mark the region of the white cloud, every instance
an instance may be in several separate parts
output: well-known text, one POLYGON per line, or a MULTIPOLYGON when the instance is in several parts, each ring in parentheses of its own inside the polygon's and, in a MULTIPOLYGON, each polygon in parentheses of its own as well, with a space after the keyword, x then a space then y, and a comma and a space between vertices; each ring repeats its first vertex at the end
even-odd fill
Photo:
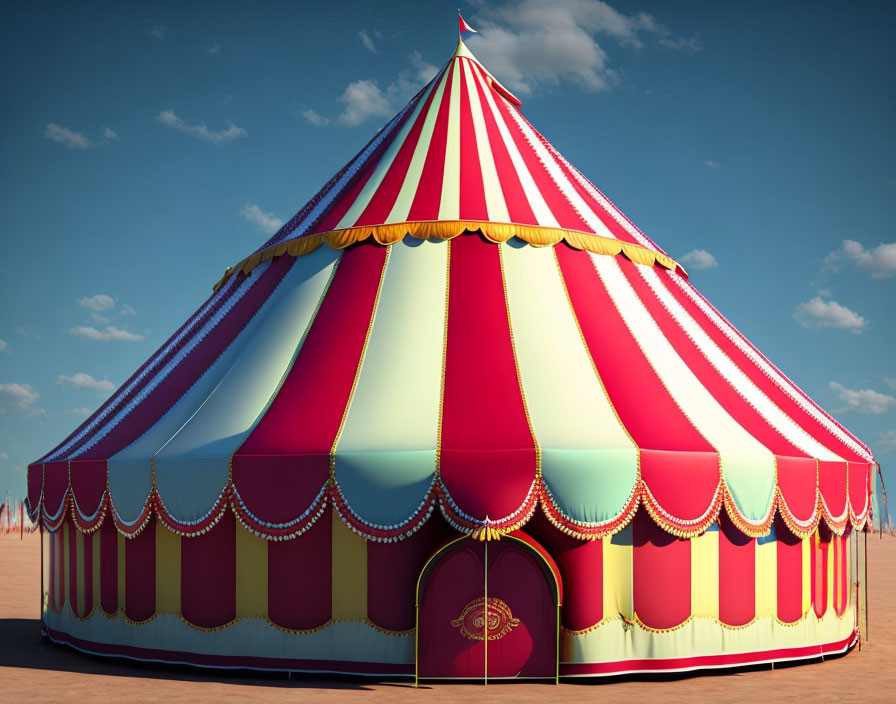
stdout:
POLYGON ((886 377, 884 377, 883 380, 885 384, 886 385, 890 388, 894 390, 896 390, 896 378, 886 377))
POLYGON ((706 160, 701 163, 706 167, 715 170, 720 170, 721 166, 717 161, 711 160, 706 160))
POLYGON ((206 50, 208 54, 216 55, 220 54, 220 45, 217 43, 215 43, 210 46, 206 50))
POLYGON ((81 306, 89 309, 93 311, 98 312, 112 308, 116 304, 116 299, 106 294, 95 294, 97 295, 76 299, 76 302, 81 306))
POLYGON ((357 33, 364 47, 373 53, 378 53, 373 40, 375 38, 382 38, 382 33, 374 29, 372 33, 365 29, 363 29, 357 33))
POLYGON ((809 301, 799 304, 794 311, 794 318, 803 326, 809 328, 829 328, 844 329, 856 334, 861 334, 867 325, 867 320, 855 312, 835 301, 826 301, 817 296, 809 301))
POLYGON ((119 310, 119 315, 123 317, 128 316, 132 316, 136 315, 136 311, 131 305, 127 304, 123 304, 119 310))
POLYGON ((110 128, 104 126, 102 134, 103 138, 102 144, 107 144, 113 141, 117 141, 119 137, 115 131, 110 128))
POLYGON ((886 278, 896 273, 896 242, 879 244, 876 248, 867 250, 862 244, 856 241, 847 239, 843 241, 842 248, 827 255, 823 263, 823 270, 838 272, 843 261, 849 261, 868 273, 873 278, 886 278))
POLYGON ((9 383, 0 383, 0 414, 12 413, 33 414, 45 414, 45 411, 34 409, 33 405, 40 396, 29 384, 9 383))
POLYGON ((58 381, 75 389, 92 391, 102 393, 108 393, 114 390, 117 386, 107 379, 97 380, 89 374, 82 372, 77 372, 71 376, 63 375, 58 375, 58 381))
POLYGON ((8 454, 5 452, 0 452, 0 458, 4 459, 8 459, 8 454))
POLYGON ((87 407, 78 407, 72 408, 65 411, 70 414, 80 416, 87 416, 91 414, 92 410, 87 407))
POLYGON ((262 231, 271 234, 277 231, 283 225, 283 221, 272 213, 263 211, 258 205, 247 202, 240 210, 239 213, 246 221, 255 225, 262 231))
POLYGON ((17 334, 21 336, 25 336, 28 334, 27 333, 26 329, 22 326, 17 326, 13 328, 13 331, 17 334))
POLYGON ((8 344, 5 340, 1 339, 0 340, 0 353, 2 353, 11 354, 11 353, 8 348, 8 344))
POLYGON ((160 40, 164 40, 167 34, 167 28, 157 23, 150 20, 145 20, 147 36, 160 40))
POLYGON ((628 15, 621 13, 605 3, 592 0, 522 0, 501 5, 480 5, 474 23, 480 33, 466 40, 471 49, 508 88, 526 96, 539 88, 557 85, 562 81, 576 85, 585 92, 607 91, 618 82, 618 73, 609 66, 608 55, 596 40, 598 36, 608 37, 622 46, 641 50, 649 40, 666 49, 693 51, 700 50, 697 38, 677 39, 650 15, 643 12, 628 15))
POLYGON ((690 269, 699 270, 714 268, 718 266, 718 262, 712 254, 702 249, 695 249, 679 257, 680 262, 690 269))
POLYGON ((53 141, 61 143, 69 150, 80 149, 84 150, 90 148, 91 144, 89 139, 83 134, 60 125, 53 123, 47 123, 43 136, 53 141))
POLYGON ((337 124, 347 127, 354 127, 373 117, 389 117, 402 106, 424 85, 436 75, 438 68, 424 60, 421 54, 415 51, 409 57, 411 66, 401 71, 395 80, 383 91, 375 80, 361 79, 348 85, 339 100, 346 105, 336 121, 337 124))
POLYGON ((156 116, 156 120, 162 124, 197 138, 202 139, 216 145, 232 141, 238 138, 247 136, 247 131, 231 122, 229 122, 226 130, 210 130, 204 122, 197 125, 189 125, 184 120, 177 116, 173 110, 163 110, 156 116))
POLYGON ((111 319, 94 312, 93 311, 90 315, 91 320, 96 323, 101 325, 105 325, 111 323, 111 319))
POLYGON ((848 412, 852 411, 863 414, 882 414, 888 411, 890 407, 896 405, 896 397, 877 392, 871 389, 855 390, 849 389, 837 382, 831 381, 828 386, 836 395, 839 400, 847 405, 835 412, 848 412))
POLYGON ((658 40, 658 44, 665 48, 690 53, 698 53, 702 48, 702 43, 700 42, 699 35, 695 33, 694 35, 688 38, 687 37, 671 38, 665 37, 658 40))
POLYGON ((330 119, 324 116, 319 114, 314 110, 309 108, 309 109, 300 110, 299 112, 306 121, 312 125, 318 127, 326 126, 330 123, 330 119))
POLYGON ((338 124, 349 127, 357 126, 371 117, 382 116, 390 116, 392 108, 386 96, 374 80, 366 79, 360 79, 348 85, 339 100, 346 106, 337 121, 338 124))
POLYGON ((125 341, 136 342, 144 340, 144 336, 137 334, 109 325, 102 330, 89 326, 77 326, 69 330, 71 334, 77 336, 100 341, 125 341))

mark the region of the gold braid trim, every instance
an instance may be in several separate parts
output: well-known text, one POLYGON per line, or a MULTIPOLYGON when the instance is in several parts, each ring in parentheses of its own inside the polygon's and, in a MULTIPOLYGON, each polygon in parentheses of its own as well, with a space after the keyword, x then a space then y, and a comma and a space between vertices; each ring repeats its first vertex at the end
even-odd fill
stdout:
POLYGON ((301 237, 274 245, 253 254, 225 272, 214 287, 215 291, 236 271, 247 274, 260 264, 285 254, 298 257, 313 252, 324 242, 334 249, 342 249, 370 238, 383 246, 398 243, 407 235, 420 239, 438 239, 449 240, 466 232, 478 232, 491 242, 503 243, 515 236, 534 246, 552 246, 562 241, 576 249, 607 255, 623 254, 634 263, 651 266, 658 265, 674 271, 683 268, 668 256, 639 245, 580 231, 539 226, 488 222, 490 221, 423 221, 347 228, 301 237))

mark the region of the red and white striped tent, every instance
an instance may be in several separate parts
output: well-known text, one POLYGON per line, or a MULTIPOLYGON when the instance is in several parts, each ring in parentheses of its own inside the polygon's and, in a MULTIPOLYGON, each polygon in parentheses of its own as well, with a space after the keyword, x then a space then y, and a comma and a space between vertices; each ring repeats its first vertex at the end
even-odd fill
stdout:
POLYGON ((28 470, 29 502, 44 525, 43 630, 51 638, 90 652, 213 666, 451 677, 538 677, 714 667, 842 653, 856 641, 857 615, 850 584, 858 555, 855 533, 868 526, 874 462, 870 450, 809 399, 755 348, 691 285, 684 270, 648 238, 527 122, 517 101, 461 43, 440 72, 269 241, 227 273, 206 303, 76 431, 28 470))

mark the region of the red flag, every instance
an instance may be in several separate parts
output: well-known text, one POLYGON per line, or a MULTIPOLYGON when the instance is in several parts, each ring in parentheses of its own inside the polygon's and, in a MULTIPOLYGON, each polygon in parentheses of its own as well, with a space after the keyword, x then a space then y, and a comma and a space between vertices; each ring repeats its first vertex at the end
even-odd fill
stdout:
POLYGON ((459 25, 459 34, 465 31, 473 32, 474 33, 479 33, 474 29, 468 25, 461 15, 458 9, 459 25))

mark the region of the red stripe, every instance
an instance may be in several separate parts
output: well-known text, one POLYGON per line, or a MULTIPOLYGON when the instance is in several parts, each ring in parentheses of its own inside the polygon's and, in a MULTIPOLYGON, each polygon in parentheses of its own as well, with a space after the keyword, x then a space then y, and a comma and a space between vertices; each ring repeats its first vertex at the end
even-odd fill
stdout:
POLYGON ((231 511, 225 511, 216 525, 203 535, 181 539, 181 610, 184 618, 192 624, 209 628, 223 625, 233 620, 236 614, 236 528, 235 517, 231 511))
POLYGON ((504 101, 496 101, 499 113, 503 118, 509 132, 538 190, 560 227, 582 231, 591 231, 569 200, 561 191, 534 150, 509 113, 513 108, 509 107, 504 101))
POLYGON ((52 609, 58 611, 59 607, 59 594, 58 583, 60 571, 59 560, 58 537, 59 532, 58 530, 49 533, 49 550, 50 554, 49 559, 50 570, 49 577, 49 604, 52 609))
POLYGON ((755 559, 756 540, 746 536, 735 527, 726 514, 720 513, 719 519, 719 618, 725 625, 738 626, 748 624, 755 616, 755 559))
MULTIPOLYGON (((388 171, 369 202, 355 223, 349 223, 356 226, 381 224, 386 220, 394 205, 407 175, 409 166, 414 154, 428 113, 432 108, 438 85, 439 77, 399 150, 388 171)), ((444 99, 443 104, 449 102, 444 99)))
POLYGON ((791 515, 804 523, 813 518, 817 507, 817 497, 816 493, 817 479, 817 473, 816 460, 809 458, 793 458, 777 457, 777 484, 786 504, 781 510, 789 511, 791 515))
MULTIPOLYGON (((551 157, 560 169, 566 179, 579 194, 592 211, 610 232, 614 236, 621 241, 636 244, 643 246, 642 242, 630 234, 579 182, 568 167, 555 154, 555 149, 533 128, 533 130, 548 148, 551 157)), ((593 228, 586 228, 587 231, 593 231, 593 228)))
POLYGON ((230 344, 268 298, 295 261, 294 257, 283 256, 274 260, 262 275, 250 274, 258 279, 234 306, 229 313, 166 377, 137 407, 101 440, 78 458, 82 460, 107 459, 128 445, 147 430, 179 400, 230 344))
POLYGON ((536 454, 523 403, 512 346, 498 247, 473 234, 450 240, 449 292, 440 470, 443 483, 459 507, 477 520, 505 518, 523 505, 536 474, 536 454))
POLYGON ((26 478, 27 486, 27 495, 30 508, 32 513, 37 509, 40 501, 43 484, 43 476, 44 468, 43 464, 37 463, 33 463, 28 466, 26 478))
MULTIPOLYGON (((429 143, 425 145, 426 151, 423 169, 416 185, 414 198, 406 220, 414 221, 423 220, 438 220, 443 183, 448 129, 449 108, 451 100, 451 88, 454 78, 454 71, 448 71, 444 90, 429 143)), ((455 70, 460 70, 458 65, 455 70)))
POLYGON ((459 218, 467 220, 489 220, 480 161, 478 150, 469 91, 475 89, 475 79, 467 73, 470 69, 469 60, 461 60, 460 65, 462 84, 460 91, 460 173, 459 218))
POLYGON ((156 517, 152 515, 141 532, 134 538, 125 540, 125 612, 127 617, 135 621, 143 621, 154 615, 156 591, 155 586, 155 552, 155 527, 156 517))
POLYGON ((539 510, 525 527, 525 531, 541 543, 556 563, 560 573, 562 586, 564 592, 562 613, 563 627, 573 630, 581 630, 599 623, 603 618, 603 540, 584 541, 562 533, 539 510))
POLYGON ((390 543, 367 541, 367 615, 371 622, 385 629, 400 631, 411 629, 415 624, 416 583, 417 579, 427 560, 455 532, 438 516, 433 516, 415 533, 404 540, 390 543))
MULTIPOLYGON (((818 461, 818 485, 832 520, 842 516, 847 510, 847 462, 818 461)), ((843 519, 844 524, 846 519, 843 519)))
POLYGON ((637 269, 639 265, 618 256, 617 262, 638 297, 671 345, 700 382, 737 423, 773 453, 789 457, 809 457, 809 455, 795 446, 780 433, 754 408, 714 366, 657 297, 637 269))
MULTIPOLYGON (((663 272, 659 279, 688 314, 698 325, 744 374, 780 409, 810 435, 838 456, 851 460, 866 461, 835 436, 832 432, 810 415, 757 366, 755 362, 726 336, 719 328, 681 289, 670 277, 679 275, 672 272, 663 272)), ((683 281, 684 286, 692 286, 687 281, 683 281)), ((741 336, 745 343, 750 344, 741 336)), ((699 296, 695 289, 694 293, 699 296)))
POLYGON ((802 608, 802 540, 791 533, 780 516, 776 516, 774 527, 774 533, 776 538, 777 558, 777 618, 786 623, 792 623, 801 619, 803 615, 802 608))
POLYGON ((105 460, 97 461, 71 461, 70 466, 70 482, 73 496, 76 500, 76 522, 82 517, 89 517, 96 513, 102 501, 107 483, 107 464, 105 460))
POLYGON ((867 501, 870 493, 869 488, 869 478, 871 474, 871 464, 867 463, 849 462, 848 467, 848 489, 850 506, 857 518, 861 519, 864 511, 868 506, 870 502, 867 501))
POLYGON ((368 243, 347 249, 340 260, 333 279, 301 349, 281 389, 265 414, 233 458, 233 481, 247 508, 264 522, 283 523, 295 519, 312 503, 329 477, 329 456, 349 398, 373 312, 387 251, 385 247, 368 243))
POLYGON ((68 575, 68 599, 71 610, 74 614, 80 616, 78 611, 77 566, 77 529, 70 518, 65 521, 68 526, 68 562, 69 566, 68 575))
POLYGON ((307 531, 294 539, 268 542, 268 612, 270 620, 281 627, 291 629, 309 629, 324 625, 331 617, 332 570, 331 527, 332 518, 329 508, 318 521, 307 531))
POLYGON ((100 606, 108 614, 116 613, 118 606, 118 534, 109 513, 100 528, 100 606))
POLYGON ((603 284, 588 253, 560 244, 555 249, 567 290, 591 356, 620 419, 641 449, 641 474, 659 504, 676 517, 682 519, 694 519, 703 514, 713 501, 719 482, 719 461, 714 449, 697 431, 675 402, 637 343, 603 284), (649 404, 650 412, 645 414, 645 404, 649 404))
POLYGON ((635 515, 633 522, 633 569, 632 574, 634 611, 642 623, 653 628, 671 628, 685 622, 691 616, 691 541, 677 538, 660 529, 646 512, 642 510, 635 515))
POLYGON ((59 512, 66 494, 69 484, 68 462, 64 461, 45 463, 44 468, 44 510, 46 514, 55 515, 59 512))
POLYGON ((486 98, 482 83, 485 79, 480 68, 475 64, 471 62, 470 66, 473 70, 474 76, 478 76, 479 80, 474 81, 478 92, 489 142, 488 146, 493 156, 498 177, 511 223, 538 225, 516 171, 506 146, 496 123, 496 117, 491 110, 486 98))
POLYGON ((375 171, 378 161, 368 165, 366 169, 343 195, 339 196, 325 216, 313 229, 309 228, 308 233, 326 232, 335 229, 357 198, 375 171))

